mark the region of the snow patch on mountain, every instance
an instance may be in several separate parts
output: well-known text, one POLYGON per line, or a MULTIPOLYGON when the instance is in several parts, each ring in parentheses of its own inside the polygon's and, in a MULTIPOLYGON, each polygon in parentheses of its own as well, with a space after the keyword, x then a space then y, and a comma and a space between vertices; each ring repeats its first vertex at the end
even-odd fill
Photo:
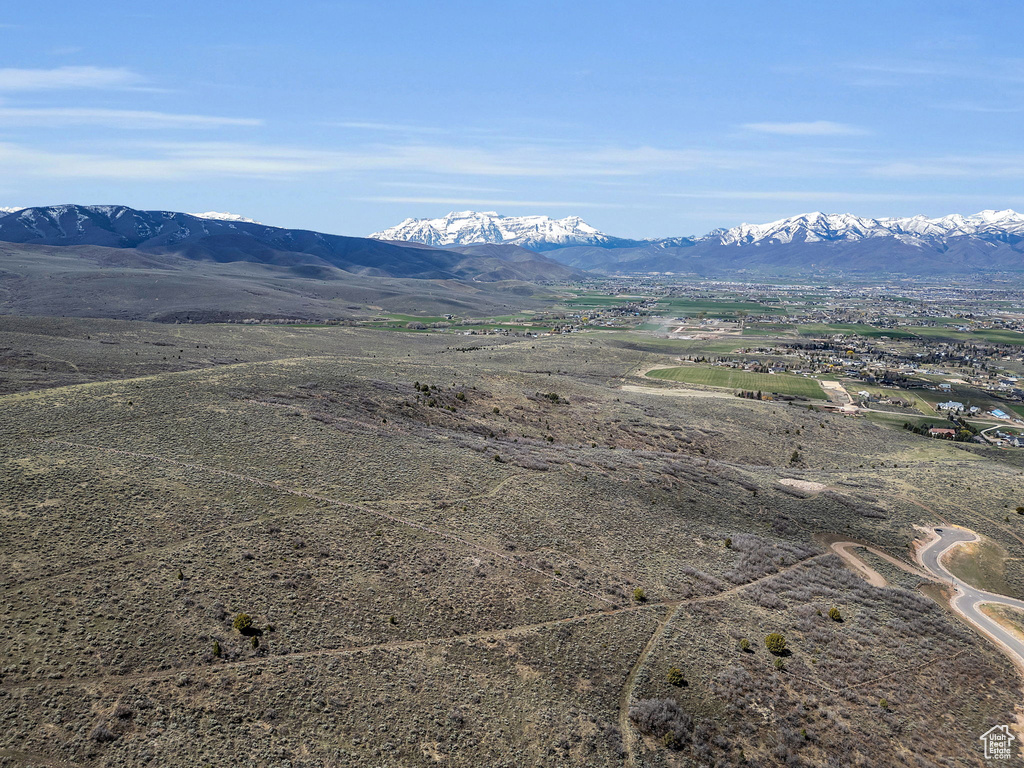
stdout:
POLYGON ((188 215, 194 216, 199 218, 231 222, 239 222, 257 224, 263 223, 237 214, 225 212, 208 211, 208 212, 189 213, 188 215))
POLYGON ((602 245, 615 243, 618 239, 602 233, 575 215, 556 220, 544 215, 524 216, 504 216, 492 211, 484 212, 465 211, 450 213, 440 219, 406 219, 397 226, 371 234, 370 238, 398 241, 411 241, 439 247, 485 243, 513 244, 528 248, 538 246, 557 247, 577 245, 602 245))
POLYGON ((4 215, 14 213, 25 209, 21 207, 6 207, 0 206, 0 215, 4 215))

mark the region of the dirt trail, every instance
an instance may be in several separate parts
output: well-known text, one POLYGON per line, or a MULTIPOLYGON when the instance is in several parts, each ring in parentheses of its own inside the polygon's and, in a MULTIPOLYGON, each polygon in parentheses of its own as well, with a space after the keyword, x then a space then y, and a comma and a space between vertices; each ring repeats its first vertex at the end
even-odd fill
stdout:
POLYGON ((669 388, 647 387, 627 384, 620 387, 624 391, 645 394, 663 395, 677 397, 704 398, 727 398, 735 400, 735 395, 731 392, 676 388, 669 388))
POLYGON ((619 710, 619 727, 626 753, 626 766, 636 766, 636 747, 637 735, 629 720, 629 709, 633 700, 637 677, 644 666, 651 653, 663 637, 668 626, 678 613, 681 607, 677 606, 673 609, 666 611, 664 618, 658 624, 627 676, 620 695, 619 710))
POLYGON ((626 755, 626 766, 635 766, 637 736, 629 720, 629 708, 634 699, 637 678, 644 667, 650 655, 660 642, 668 628, 685 606, 715 601, 734 595, 754 585, 780 576, 803 566, 826 555, 814 555, 768 575, 715 594, 683 600, 661 603, 670 609, 656 627, 652 635, 641 651, 635 663, 625 681, 620 695, 619 708, 619 726, 626 755))
POLYGON ((853 401, 852 397, 843 385, 839 381, 823 380, 819 380, 820 386, 825 390, 826 394, 832 395, 834 394, 843 405, 852 405, 853 401))
POLYGON ((870 545, 857 542, 839 541, 831 544, 829 548, 850 565, 873 586, 880 587, 889 586, 886 579, 851 550, 855 548, 862 548, 900 568, 924 579, 935 581, 941 581, 937 577, 870 545))
POLYGON ((850 547, 859 546, 851 542, 835 542, 829 547, 833 551, 862 576, 871 585, 877 587, 883 587, 887 586, 887 581, 883 576, 864 562, 849 550, 850 547))
MULTIPOLYGON (((113 674, 45 681, 37 678, 0 684, 0 691, 35 687, 44 684, 50 687, 73 687, 108 682, 116 683, 168 679, 187 672, 209 671, 220 672, 269 664, 279 661, 299 661, 311 658, 355 655, 378 650, 403 650, 469 640, 502 639, 543 629, 624 614, 666 609, 668 618, 664 622, 665 627, 683 606, 715 601, 732 596, 747 588, 790 572, 824 556, 814 555, 780 570, 713 595, 624 606, 539 622, 469 633, 337 648, 313 650, 263 656, 242 661, 186 666, 151 672, 143 672, 120 675, 113 674)), ((648 641, 634 669, 639 669, 656 643, 648 641)))

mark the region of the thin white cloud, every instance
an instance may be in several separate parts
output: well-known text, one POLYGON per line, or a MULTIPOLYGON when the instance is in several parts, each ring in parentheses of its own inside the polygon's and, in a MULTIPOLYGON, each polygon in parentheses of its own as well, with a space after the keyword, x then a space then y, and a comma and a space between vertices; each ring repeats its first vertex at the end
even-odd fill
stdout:
POLYGON ((872 166, 866 170, 867 175, 889 178, 1005 178, 1024 179, 1024 154, 998 154, 996 155, 954 155, 919 158, 912 158, 872 166))
POLYGON ((73 178, 180 179, 219 177, 297 177, 327 173, 372 174, 391 172, 432 174, 438 177, 468 176, 506 178, 616 180, 694 171, 717 172, 731 171, 773 173, 787 177, 811 174, 817 176, 840 170, 856 171, 864 162, 836 153, 802 151, 792 152, 720 151, 647 147, 559 148, 544 146, 504 146, 492 149, 468 146, 383 144, 345 150, 324 150, 233 142, 122 143, 101 152, 93 146, 89 152, 61 151, 12 143, 0 143, 0 179, 6 174, 73 178))
POLYGON ((891 75, 905 75, 923 77, 946 77, 964 74, 961 69, 947 62, 921 61, 900 61, 898 62, 871 62, 850 64, 848 68, 853 70, 891 75))
POLYGON ((763 191, 730 190, 724 191, 674 192, 664 193, 665 197, 702 200, 708 199, 723 200, 759 200, 805 202, 895 202, 940 201, 975 199, 982 201, 991 200, 989 196, 973 196, 956 193, 943 194, 929 193, 840 192, 792 191, 763 191))
POLYGON ((80 89, 106 89, 127 88, 140 85, 144 80, 141 76, 125 68, 109 68, 89 66, 65 66, 51 69, 36 69, 4 68, 0 69, 0 91, 34 91, 80 89))
POLYGON ((376 132, 413 133, 438 134, 451 133, 448 130, 434 127, 408 124, 374 122, 354 121, 343 121, 341 122, 326 122, 321 124, 328 127, 338 127, 347 129, 376 132))
POLYGON ((134 129, 181 128, 209 128, 229 126, 258 126, 263 124, 262 120, 257 119, 169 113, 150 111, 78 108, 9 108, 0 106, 0 128, 11 126, 38 126, 45 127, 75 125, 99 125, 116 128, 134 129))
POLYGON ((987 114, 1004 114, 1019 113, 1024 111, 1024 107, 1019 106, 999 105, 1000 106, 982 104, 971 102, 951 102, 953 103, 937 104, 936 108, 945 110, 987 114))
POLYGON ((216 152, 211 144, 205 153, 188 144, 165 145, 161 152, 136 144, 134 154, 60 152, 33 148, 10 143, 0 143, 0 177, 32 176, 49 178, 142 180, 149 181, 242 177, 253 178, 272 178, 293 177, 321 173, 332 168, 325 167, 321 153, 224 144, 216 152))
MULTIPOLYGON (((771 178, 776 185, 803 183, 825 184, 838 173, 850 178, 974 177, 1024 179, 1024 154, 1003 154, 941 157, 881 155, 877 153, 801 149, 794 151, 670 149, 654 147, 595 147, 501 146, 490 148, 460 145, 384 144, 334 150, 223 141, 134 142, 89 146, 87 152, 70 148, 56 149, 9 142, 0 144, 0 179, 23 177, 174 180, 244 177, 251 178, 297 178, 335 174, 376 181, 388 173, 419 174, 421 179, 457 184, 469 177, 492 180, 485 188, 511 184, 513 179, 586 180, 588 184, 625 183, 691 174, 745 175, 751 178, 771 178)), ((429 199, 460 199, 437 196, 428 195, 429 199)), ((433 185, 443 195, 448 190, 433 185)))
POLYGON ((429 197, 374 196, 368 197, 351 198, 361 202, 369 202, 411 204, 463 205, 479 207, 511 207, 515 206, 541 208, 563 207, 572 208, 592 207, 607 208, 630 208, 647 207, 636 205, 632 203, 604 203, 561 201, 545 201, 467 198, 429 197))
POLYGON ((490 193, 504 193, 509 190, 501 188, 442 183, 438 182, 380 181, 378 186, 415 190, 419 189, 437 192, 490 193))
POLYGON ((909 80, 934 79, 947 80, 951 78, 978 80, 988 83, 997 82, 1024 83, 1024 58, 997 57, 993 58, 980 58, 976 57, 957 59, 947 57, 940 60, 886 60, 845 64, 847 70, 876 77, 861 84, 876 85, 909 80))
POLYGON ((862 135, 869 133, 865 129, 847 124, 829 121, 820 120, 808 122, 764 122, 744 124, 742 127, 748 130, 757 132, 781 135, 800 136, 839 136, 862 135))

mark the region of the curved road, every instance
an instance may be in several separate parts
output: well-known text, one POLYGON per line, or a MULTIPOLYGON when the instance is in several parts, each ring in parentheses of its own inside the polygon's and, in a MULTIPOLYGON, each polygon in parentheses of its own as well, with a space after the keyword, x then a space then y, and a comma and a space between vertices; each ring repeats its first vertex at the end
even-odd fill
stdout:
POLYGON ((1024 610, 1024 601, 978 589, 953 576, 943 564, 943 556, 957 544, 978 541, 978 536, 964 529, 952 527, 933 528, 936 538, 919 552, 919 560, 926 570, 943 581, 952 584, 958 593, 951 602, 952 608, 1007 652, 1024 672, 1024 641, 982 612, 979 606, 989 603, 1000 604, 1024 610))

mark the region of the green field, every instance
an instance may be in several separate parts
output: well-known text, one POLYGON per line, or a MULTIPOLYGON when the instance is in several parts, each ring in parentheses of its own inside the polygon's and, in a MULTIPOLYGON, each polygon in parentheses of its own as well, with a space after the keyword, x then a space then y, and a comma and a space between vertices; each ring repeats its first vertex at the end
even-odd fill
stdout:
POLYGON ((591 308, 606 308, 623 306, 632 302, 642 301, 644 297, 633 296, 625 297, 593 294, 595 295, 582 295, 567 300, 563 303, 568 307, 579 310, 591 308))
POLYGON ((788 374, 763 374, 722 367, 683 366, 664 369, 657 369, 646 373, 649 377, 686 383, 751 391, 772 392, 802 396, 814 399, 828 399, 816 380, 788 374))
POLYGON ((748 315, 773 314, 786 314, 786 310, 780 306, 771 306, 754 302, 734 301, 667 299, 657 303, 657 312, 674 316, 692 316, 702 313, 710 317, 726 318, 735 317, 742 312, 748 315))
MULTIPOLYGON (((938 415, 926 416, 896 413, 868 412, 863 415, 868 420, 886 426, 896 428, 902 428, 903 424, 908 423, 913 426, 946 427, 950 426, 950 422, 943 416, 938 415)), ((967 422, 980 431, 981 430, 993 426, 992 422, 980 421, 968 418, 967 422)))
POLYGON ((743 339, 736 337, 712 340, 696 339, 667 339, 645 334, 605 329, 592 329, 602 331, 607 339, 611 341, 617 346, 658 353, 677 355, 730 355, 743 346, 743 339))
POLYGON ((773 333, 784 333, 794 331, 796 328, 795 324, 781 323, 753 323, 746 326, 743 331, 743 335, 747 335, 748 331, 752 335, 763 335, 773 333))
POLYGON ((996 329, 981 329, 974 331, 956 331, 941 327, 915 327, 914 331, 916 335, 933 339, 969 342, 986 342, 998 344, 1017 345, 1024 345, 1024 334, 1015 331, 996 329))
POLYGON ((748 326, 742 330, 741 335, 745 337, 777 337, 786 335, 787 330, 793 327, 780 324, 773 324, 770 326, 760 325, 748 326))
POLYGON ((805 336, 810 335, 839 334, 837 333, 857 335, 872 338, 887 336, 891 338, 913 338, 915 334, 907 331, 889 328, 881 328, 865 324, 808 324, 799 326, 799 334, 805 336))
MULTIPOLYGON (((889 388, 867 384, 861 381, 847 381, 845 385, 848 391, 854 394, 860 391, 865 391, 882 398, 890 398, 899 399, 914 404, 911 406, 926 414, 934 414, 934 409, 929 401, 921 397, 918 391, 913 390, 889 388)), ((949 400, 948 396, 943 399, 949 400)), ((941 399, 934 402, 941 402, 941 399)))

